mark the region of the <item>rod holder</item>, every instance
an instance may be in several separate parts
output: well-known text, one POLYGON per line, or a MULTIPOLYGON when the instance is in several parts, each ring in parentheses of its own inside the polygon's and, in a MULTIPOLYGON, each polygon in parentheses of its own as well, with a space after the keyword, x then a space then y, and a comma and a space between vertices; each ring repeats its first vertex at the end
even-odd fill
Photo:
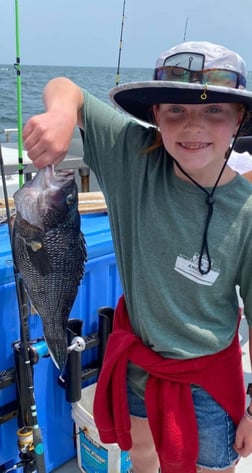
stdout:
POLYGON ((109 336, 112 331, 113 322, 114 316, 114 309, 110 307, 106 306, 105 306, 98 309, 98 314, 99 318, 98 325, 98 336, 99 340, 98 351, 98 363, 99 369, 101 368, 106 348, 107 341, 109 336))
POLYGON ((67 327, 67 338, 69 347, 75 347, 69 351, 64 377, 66 390, 65 394, 66 398, 66 401, 73 403, 79 401, 81 398, 81 354, 85 343, 81 335, 82 326, 83 322, 78 319, 69 319, 67 327), (83 348, 81 350, 77 349, 79 345, 83 348))

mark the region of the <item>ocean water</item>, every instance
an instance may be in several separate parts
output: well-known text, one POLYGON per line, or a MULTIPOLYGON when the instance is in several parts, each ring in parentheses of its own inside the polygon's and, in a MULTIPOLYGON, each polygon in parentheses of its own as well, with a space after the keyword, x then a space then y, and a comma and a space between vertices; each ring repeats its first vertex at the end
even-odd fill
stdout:
MULTIPOLYGON (((116 78, 116 68, 98 67, 37 66, 22 66, 21 73, 22 122, 24 124, 31 115, 43 113, 42 95, 43 89, 48 80, 57 76, 62 76, 67 77, 77 83, 78 85, 87 89, 99 98, 106 102, 111 103, 108 94, 109 90, 115 86, 116 78)), ((10 128, 17 128, 17 76, 16 71, 13 65, 0 65, 0 141, 5 142, 6 140, 2 130, 10 128)), ((148 80, 152 78, 152 69, 122 68, 120 72, 120 83, 126 82, 148 80)), ((14 135, 12 139, 17 139, 14 135)))
MULTIPOLYGON (((24 124, 31 115, 43 113, 42 94, 43 88, 50 78, 61 76, 67 77, 75 82, 80 86, 86 88, 99 98, 106 102, 111 103, 108 94, 109 90, 115 85, 116 77, 116 67, 78 67, 56 66, 21 66, 21 87, 22 109, 22 123, 24 124)), ((18 124, 17 113, 17 74, 13 65, 0 65, 0 141, 5 142, 6 138, 3 132, 4 129, 13 128, 17 128, 18 124)), ((152 69, 121 68, 120 75, 120 83, 135 81, 150 80, 153 72, 152 69)), ((250 72, 248 87, 252 91, 252 72, 250 72)), ((12 139, 16 141, 16 136, 12 134, 12 139)))

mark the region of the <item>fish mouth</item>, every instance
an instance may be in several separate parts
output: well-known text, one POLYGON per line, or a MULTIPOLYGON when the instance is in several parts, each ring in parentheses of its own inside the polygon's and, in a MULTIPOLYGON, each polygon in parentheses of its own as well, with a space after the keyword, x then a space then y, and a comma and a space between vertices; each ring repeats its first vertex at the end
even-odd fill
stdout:
POLYGON ((49 165, 44 168, 35 176, 34 181, 36 186, 40 187, 44 190, 51 188, 55 188, 55 190, 61 187, 64 183, 74 179, 74 171, 71 169, 65 169, 55 170, 54 165, 49 165))
POLYGON ((73 195, 72 199, 75 199, 76 195, 75 188, 75 172, 71 169, 55 170, 53 165, 49 165, 44 168, 39 170, 36 175, 32 180, 25 183, 23 187, 14 194, 15 205, 17 210, 25 221, 32 225, 37 227, 44 231, 44 217, 49 210, 56 215, 62 214, 61 220, 69 209, 65 206, 65 202, 67 194, 73 195))

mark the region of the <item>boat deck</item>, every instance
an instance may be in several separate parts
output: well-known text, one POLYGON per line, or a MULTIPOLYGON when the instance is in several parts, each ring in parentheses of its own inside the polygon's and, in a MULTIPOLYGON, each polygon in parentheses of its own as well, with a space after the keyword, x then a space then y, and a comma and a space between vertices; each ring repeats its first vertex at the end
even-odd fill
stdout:
MULTIPOLYGON (((78 463, 76 459, 72 459, 61 467, 56 470, 54 470, 54 473, 80 473, 81 469, 78 467, 78 463)), ((236 468, 236 473, 251 473, 252 471, 252 456, 251 456, 247 458, 242 458, 236 468)))

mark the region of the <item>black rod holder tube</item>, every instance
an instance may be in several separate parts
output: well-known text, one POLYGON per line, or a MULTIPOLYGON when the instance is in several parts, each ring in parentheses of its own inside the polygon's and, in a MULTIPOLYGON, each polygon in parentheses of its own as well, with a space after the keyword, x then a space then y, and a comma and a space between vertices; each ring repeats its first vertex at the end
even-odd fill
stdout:
MULTIPOLYGON (((68 402, 78 402, 81 398, 81 352, 73 350, 68 354, 68 358, 65 373, 64 378, 66 385, 66 391, 65 395, 68 402)), ((68 346, 70 346, 75 336, 81 336, 82 325, 82 321, 78 319, 69 319, 68 321, 67 332, 68 346)))
POLYGON ((106 346, 109 334, 112 332, 113 321, 114 315, 114 309, 110 307, 105 306, 98 309, 98 314, 99 318, 98 325, 98 336, 99 340, 98 351, 98 363, 99 369, 101 368, 106 348, 106 346))
MULTIPOLYGON (((29 386, 27 382, 27 375, 25 363, 20 340, 19 342, 14 343, 13 346, 14 357, 16 373, 17 394, 18 410, 19 414, 18 417, 18 425, 19 427, 32 425, 32 416, 30 408, 29 398, 28 393, 29 386)), ((34 369, 31 366, 32 374, 34 369)))

